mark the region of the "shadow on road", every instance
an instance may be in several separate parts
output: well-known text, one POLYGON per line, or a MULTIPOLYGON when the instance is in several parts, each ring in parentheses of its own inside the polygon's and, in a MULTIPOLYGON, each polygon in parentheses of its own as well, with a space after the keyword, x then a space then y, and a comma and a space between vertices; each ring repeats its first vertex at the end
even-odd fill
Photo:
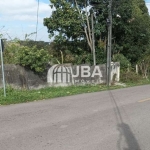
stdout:
POLYGON ((122 150, 121 147, 122 138, 124 137, 125 141, 127 145, 127 148, 123 148, 123 150, 141 150, 139 145, 132 131, 131 130, 129 125, 125 123, 120 123, 122 124, 118 124, 118 126, 117 126, 120 133, 120 134, 117 146, 118 148, 118 150, 122 150))
POLYGON ((141 150, 141 149, 136 138, 135 138, 134 134, 131 129, 129 125, 125 123, 124 123, 120 110, 114 97, 111 91, 109 89, 109 93, 111 100, 111 101, 114 106, 114 111, 117 123, 118 123, 117 126, 118 131, 120 132, 119 139, 117 143, 117 146, 118 150, 137 150, 141 150), (126 145, 127 143, 127 148, 123 147, 125 148, 122 149, 122 145, 121 147, 123 139, 125 139, 126 145))

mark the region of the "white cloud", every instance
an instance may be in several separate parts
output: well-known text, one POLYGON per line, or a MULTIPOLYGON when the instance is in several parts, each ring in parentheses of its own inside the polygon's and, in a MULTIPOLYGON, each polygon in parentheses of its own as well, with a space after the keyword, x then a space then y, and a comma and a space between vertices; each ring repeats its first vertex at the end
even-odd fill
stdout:
MULTIPOLYGON (((40 40, 49 41, 48 35, 47 28, 43 26, 43 20, 45 17, 49 17, 51 15, 52 11, 49 5, 49 0, 45 1, 45 3, 40 0, 39 6, 38 21, 38 27, 37 24, 37 10, 38 4, 37 0, 0 0, 0 33, 2 33, 4 37, 5 38, 10 39, 10 36, 12 39, 16 37, 20 39, 24 39, 24 35, 27 34, 29 34, 36 31, 36 26, 38 30, 37 36, 37 40, 40 40), (6 26, 3 28, 1 27, 6 26)), ((31 38, 31 39, 35 39, 35 35, 34 34, 31 38)))
MULTIPOLYGON (((37 17, 36 18, 37 12, 37 8, 38 4, 36 0, 10 0, 5 0, 5 2, 1 0, 0 3, 0 11, 1 17, 0 15, 1 20, 19 20, 24 21, 22 20, 29 21, 35 21, 37 17)), ((41 18, 50 16, 51 12, 51 10, 48 4, 41 2, 40 1, 39 10, 39 18, 41 17, 43 17, 41 18)))

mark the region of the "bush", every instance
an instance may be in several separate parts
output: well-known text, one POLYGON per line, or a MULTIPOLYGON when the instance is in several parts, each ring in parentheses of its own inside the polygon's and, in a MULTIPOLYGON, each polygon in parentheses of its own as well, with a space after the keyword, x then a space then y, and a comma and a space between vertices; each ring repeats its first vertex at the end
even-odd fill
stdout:
POLYGON ((18 52, 20 45, 17 43, 8 43, 5 45, 5 49, 3 54, 4 58, 4 63, 7 64, 18 64, 18 59, 17 58, 18 52))
POLYGON ((7 64, 18 64, 22 66, 26 67, 34 71, 35 72, 40 73, 45 71, 46 67, 46 66, 49 62, 52 56, 49 54, 48 50, 42 49, 43 48, 39 49, 38 50, 37 46, 30 46, 32 47, 26 46, 22 46, 18 43, 20 42, 8 42, 6 45, 4 53, 4 63, 7 64))
POLYGON ((142 79, 142 77, 133 72, 122 72, 121 74, 121 78, 120 76, 122 82, 133 82, 131 83, 137 82, 137 81, 142 79))
POLYGON ((36 72, 42 72, 46 69, 46 65, 49 61, 50 60, 50 56, 48 52, 49 51, 47 51, 43 49, 38 49, 36 48, 38 47, 34 46, 30 48, 25 46, 23 46, 19 48, 18 54, 17 58, 18 56, 18 61, 20 65, 27 67, 36 72))
POLYGON ((122 70, 127 71, 128 68, 131 67, 131 64, 129 60, 122 54, 116 54, 115 56, 114 54, 113 61, 116 62, 120 62, 121 71, 122 70))

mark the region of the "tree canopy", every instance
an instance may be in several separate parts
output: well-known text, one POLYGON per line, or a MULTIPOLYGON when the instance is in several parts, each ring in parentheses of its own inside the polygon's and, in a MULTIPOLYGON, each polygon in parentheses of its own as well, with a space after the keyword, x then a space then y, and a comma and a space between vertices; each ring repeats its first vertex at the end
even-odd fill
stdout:
MULTIPOLYGON (((76 55, 81 55, 86 52, 87 57, 92 57, 87 53, 90 53, 91 33, 91 14, 94 13, 94 26, 96 51, 97 61, 98 63, 105 62, 106 55, 107 37, 107 23, 106 21, 108 17, 108 4, 109 0, 91 0, 93 1, 85 0, 51 0, 51 4, 50 6, 54 8, 51 16, 44 19, 44 24, 47 28, 51 39, 55 34, 56 36, 54 42, 59 45, 60 50, 61 49, 60 44, 63 48, 65 53, 70 51, 72 53, 76 55), (94 7, 90 6, 91 2, 95 3, 94 7), (85 44, 79 44, 81 43, 87 43, 88 46, 82 46, 85 44)), ((123 54, 132 64, 136 63, 149 48, 150 34, 150 19, 146 5, 144 0, 113 0, 112 9, 113 24, 112 51, 112 57, 117 54, 123 54)), ((88 59, 91 60, 91 58, 88 59)))

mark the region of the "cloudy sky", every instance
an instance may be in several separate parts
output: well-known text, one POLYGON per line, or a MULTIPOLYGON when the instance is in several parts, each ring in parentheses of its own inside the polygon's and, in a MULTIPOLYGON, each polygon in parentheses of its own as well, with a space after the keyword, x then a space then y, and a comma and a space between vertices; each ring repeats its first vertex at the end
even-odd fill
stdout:
MULTIPOLYGON (((34 32, 36 31, 37 17, 37 13, 38 1, 36 0, 0 0, 0 33, 2 33, 3 34, 5 38, 10 39, 18 38, 21 39, 25 39, 25 34, 29 34, 34 32)), ((48 37, 47 28, 43 26, 43 18, 48 17, 51 15, 51 10, 49 6, 50 2, 49 0, 39 0, 39 8, 38 25, 37 40, 48 41, 50 41, 48 37)), ((146 4, 149 9, 149 13, 150 11, 150 0, 146 0, 146 4)), ((32 36, 28 37, 35 40, 36 36, 35 34, 32 34, 32 36)))
MULTIPOLYGON (((25 34, 29 34, 34 32, 36 31, 37 17, 37 13, 38 1, 36 0, 0 0, 0 33, 3 33, 4 37, 8 39, 12 38, 12 39, 16 38, 23 39, 25 38, 25 34)), ((49 41, 47 30, 47 28, 43 26, 43 18, 48 17, 51 15, 51 10, 49 6, 50 3, 49 0, 39 0, 39 10, 38 25, 37 40, 49 41)), ((29 38, 35 39, 35 34, 34 34, 29 38)))

